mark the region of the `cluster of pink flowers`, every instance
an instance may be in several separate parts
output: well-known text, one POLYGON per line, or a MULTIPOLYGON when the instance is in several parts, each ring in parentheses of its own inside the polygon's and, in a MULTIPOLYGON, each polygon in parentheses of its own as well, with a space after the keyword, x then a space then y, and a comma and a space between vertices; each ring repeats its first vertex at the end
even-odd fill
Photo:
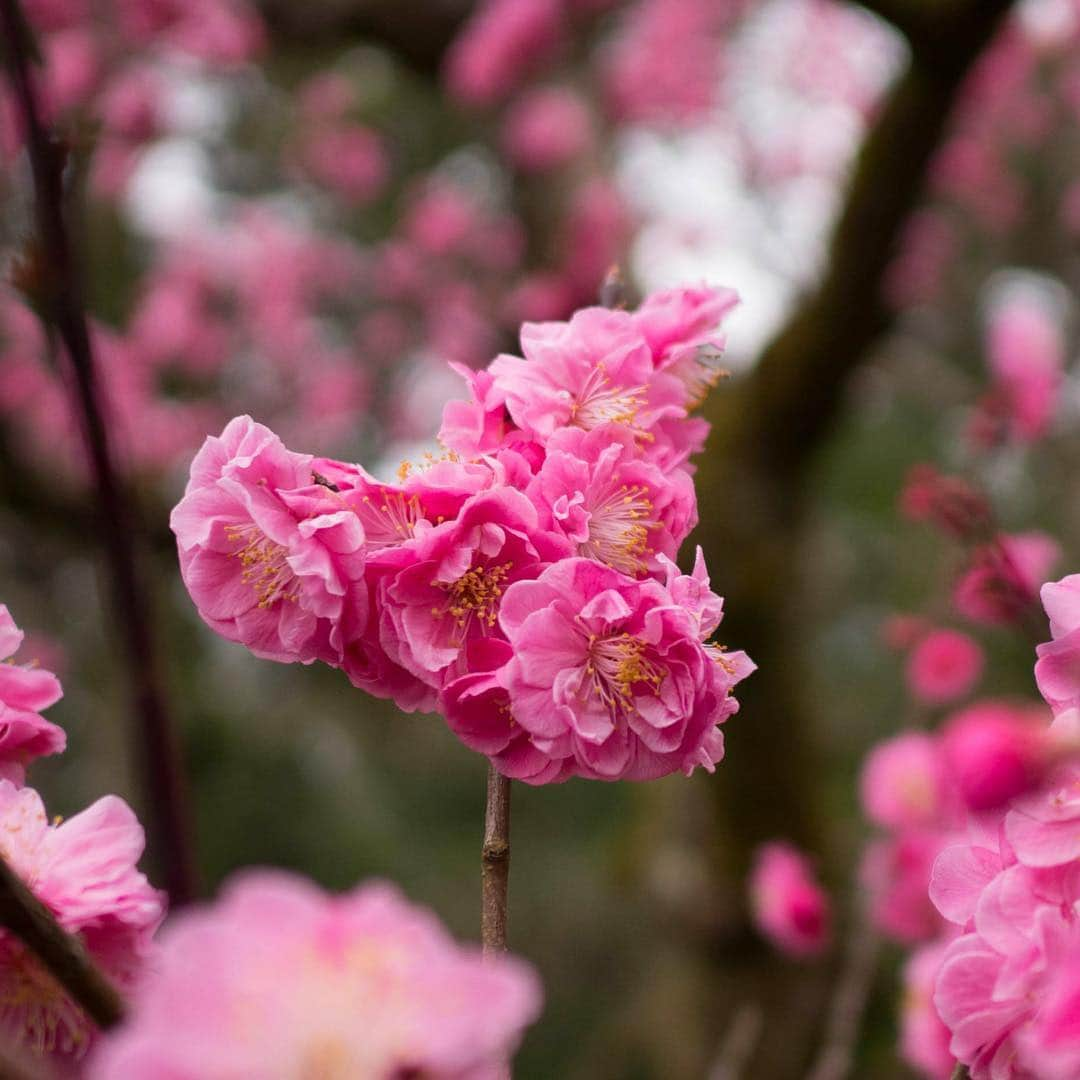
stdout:
POLYGON ((532 968, 512 957, 481 957, 478 951, 457 946, 431 914, 408 903, 390 885, 367 884, 341 896, 329 896, 305 880, 277 871, 249 871, 233 879, 215 904, 179 913, 162 932, 154 967, 142 983, 126 1024, 104 1041, 88 1072, 94 1080, 226 1080, 236 1077, 318 1077, 327 1080, 421 1075, 436 1080, 494 1080, 504 1075, 523 1030, 540 1013, 541 989, 532 968))
MULTIPOLYGON (((93 960, 121 988, 133 986, 151 949, 151 938, 164 913, 164 898, 135 867, 144 847, 143 831, 130 808, 116 796, 106 796, 68 820, 50 822, 38 792, 22 785, 27 765, 39 757, 64 750, 65 732, 39 714, 62 696, 57 677, 35 665, 0 662, 0 854, 68 932, 78 935, 93 960)), ((85 1056, 95 1032, 89 1019, 22 943, 8 931, 0 929, 0 1031, 10 1044, 37 1058, 72 1063, 85 1056)), ((23 638, 5 606, 0 604, 0 655, 7 660, 18 650, 23 638)))
MULTIPOLYGON (((79 0, 29 0, 24 6, 44 59, 39 88, 47 120, 66 129, 89 118, 101 128, 90 180, 98 194, 112 198, 123 192, 142 147, 166 132, 169 124, 167 103, 168 67, 178 59, 216 69, 233 67, 255 56, 263 43, 264 29, 254 5, 245 0, 106 0, 102 4, 79 0)), ((8 162, 23 141, 11 93, 5 88, 0 91, 0 161, 8 162)))
POLYGON ((1035 679, 1054 716, 1051 724, 1045 707, 993 701, 978 702, 949 717, 939 734, 908 731, 880 745, 868 757, 861 782, 866 815, 889 834, 870 846, 863 865, 877 927, 914 950, 904 970, 906 990, 901 1017, 901 1051, 926 1076, 947 1079, 958 1059, 976 1080, 1066 1080, 1080 1067, 1080 1020, 1075 957, 1080 955, 1080 802, 1075 795, 1080 788, 1080 657, 1073 639, 1080 631, 1080 577, 1073 575, 1041 588, 1053 640, 1039 647, 1035 679))
POLYGON ((505 775, 538 784, 578 775, 598 779, 648 779, 701 766, 711 770, 724 751, 719 725, 738 708, 731 690, 754 667, 744 654, 709 643, 722 618, 722 600, 712 592, 700 551, 692 574, 682 574, 671 560, 697 520, 689 457, 702 446, 708 424, 689 413, 719 376, 720 323, 736 301, 728 289, 676 289, 652 296, 635 312, 587 308, 565 323, 525 324, 521 356, 500 355, 482 372, 462 369, 471 397, 447 403, 441 435, 446 456, 403 471, 397 483, 380 482, 358 466, 292 452, 270 430, 242 416, 196 455, 186 493, 171 515, 184 579, 203 619, 224 637, 244 644, 262 658, 340 666, 354 684, 409 710, 438 708, 464 743, 488 755, 505 775))

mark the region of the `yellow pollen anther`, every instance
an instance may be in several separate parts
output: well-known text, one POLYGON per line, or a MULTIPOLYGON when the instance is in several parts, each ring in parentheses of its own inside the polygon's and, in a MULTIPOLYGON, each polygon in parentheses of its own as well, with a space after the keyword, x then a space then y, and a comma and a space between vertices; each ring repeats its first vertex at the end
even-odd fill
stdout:
POLYGON ((281 600, 295 602, 299 594, 293 587, 297 578, 286 561, 287 551, 285 547, 267 538, 254 523, 224 527, 229 540, 238 546, 230 555, 240 560, 242 568, 241 580, 252 587, 256 594, 259 608, 267 608, 281 600))

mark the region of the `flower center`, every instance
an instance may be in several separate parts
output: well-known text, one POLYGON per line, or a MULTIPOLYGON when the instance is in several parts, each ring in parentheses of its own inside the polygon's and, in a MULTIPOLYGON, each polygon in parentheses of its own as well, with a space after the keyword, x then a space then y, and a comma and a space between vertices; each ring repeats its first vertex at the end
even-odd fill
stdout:
POLYGON ((448 614, 454 618, 464 637, 467 633, 475 616, 488 629, 496 624, 499 603, 506 586, 506 580, 513 566, 512 561, 496 566, 475 566, 451 583, 436 582, 437 586, 448 593, 448 602, 444 608, 434 610, 433 614, 440 616, 448 614))
POLYGON ((241 580, 252 587, 257 597, 259 608, 267 608, 281 600, 295 602, 300 594, 292 587, 297 579, 286 560, 287 548, 272 541, 253 523, 246 524, 225 527, 226 536, 237 546, 231 554, 240 561, 242 567, 241 580))
POLYGON ((646 643, 634 635, 623 633, 606 637, 589 636, 588 657, 586 672, 591 680, 590 688, 613 713, 632 711, 635 687, 643 682, 654 695, 660 689, 665 673, 645 655, 646 643))
POLYGON ((353 509, 364 527, 366 547, 379 548, 400 544, 414 535, 416 525, 422 516, 419 500, 417 496, 406 497, 403 492, 386 492, 373 498, 366 494, 353 509))
POLYGON ((619 484, 617 478, 591 509, 588 527, 589 536, 578 548, 578 555, 599 560, 612 568, 634 577, 646 571, 649 566, 643 557, 650 551, 648 544, 650 530, 657 528, 659 524, 652 517, 653 505, 648 497, 648 489, 642 485, 619 484))
POLYGON ((641 438, 647 438, 649 434, 635 424, 638 411, 645 405, 647 390, 646 386, 626 387, 613 386, 602 364, 598 364, 590 374, 584 385, 577 394, 570 410, 570 422, 585 430, 591 430, 606 423, 620 423, 631 427, 641 438))

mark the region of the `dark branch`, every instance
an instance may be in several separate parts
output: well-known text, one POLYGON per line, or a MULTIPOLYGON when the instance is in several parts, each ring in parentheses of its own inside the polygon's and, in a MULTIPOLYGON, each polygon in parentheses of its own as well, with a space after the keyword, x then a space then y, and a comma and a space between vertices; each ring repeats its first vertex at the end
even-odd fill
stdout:
POLYGON ((100 1028, 107 1029, 119 1023, 124 1013, 123 1003, 115 988, 90 960, 81 942, 62 928, 49 911, 31 892, 4 859, 0 856, 0 925, 16 935, 38 958, 47 970, 100 1028))
POLYGON ((293 47, 298 43, 311 47, 344 46, 356 40, 367 41, 388 48, 417 71, 434 77, 439 71, 445 51, 467 18, 473 5, 469 0, 428 0, 424 3, 404 3, 399 0, 309 0, 301 4, 293 0, 261 0, 260 9, 272 36, 293 47))
POLYGON ((808 449, 820 444, 835 415, 847 377, 864 358, 870 346, 889 325, 890 315, 882 301, 881 288, 885 273, 896 251, 902 228, 921 196, 928 164, 941 141, 953 102, 970 67, 986 46, 1013 0, 976 0, 944 16, 934 46, 914 53, 908 70, 891 93, 861 151, 835 232, 824 278, 816 294, 799 309, 764 354, 748 383, 749 411, 746 416, 755 443, 779 471, 800 470, 808 449))
POLYGON ((33 176, 39 244, 42 261, 41 306, 63 344, 70 387, 80 419, 97 497, 97 515, 111 581, 114 605, 127 660, 152 837, 173 904, 182 904, 196 893, 196 878, 183 774, 161 683, 148 598, 138 572, 134 514, 110 448, 105 410, 85 309, 83 281, 65 217, 64 152, 44 127, 30 65, 33 48, 18 0, 0 0, 0 23, 20 127, 25 138, 33 176))
POLYGON ((510 860, 510 781, 496 770, 493 765, 489 764, 482 859, 482 890, 481 939, 485 953, 505 952, 507 947, 508 887, 510 860))

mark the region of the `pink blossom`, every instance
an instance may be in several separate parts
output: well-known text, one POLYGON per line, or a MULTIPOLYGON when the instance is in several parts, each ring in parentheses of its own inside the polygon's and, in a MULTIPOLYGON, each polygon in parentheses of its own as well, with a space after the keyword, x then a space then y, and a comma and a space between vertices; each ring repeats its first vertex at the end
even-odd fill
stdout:
POLYGON ((728 653, 703 643, 719 622, 720 602, 698 577, 687 580, 670 566, 667 586, 651 578, 639 582, 589 559, 567 558, 546 569, 537 579, 515 582, 504 595, 498 621, 514 653, 499 673, 514 721, 527 731, 533 745, 553 760, 568 761, 577 774, 597 779, 652 779, 680 769, 689 774, 698 765, 710 770, 724 753, 719 725, 738 709, 730 690, 754 668, 744 653, 728 653), (675 600, 676 594, 697 596, 691 608, 675 600), (701 602, 704 589, 712 602, 701 602))
POLYGON ((155 969, 139 988, 129 1020, 105 1040, 89 1071, 93 1080, 227 1080, 237 1077, 385 1077, 418 1074, 442 1080, 495 1080, 504 1072, 525 1028, 539 1013, 542 992, 531 967, 512 957, 481 958, 477 950, 456 945, 433 915, 408 903, 391 885, 369 883, 339 896, 330 896, 303 879, 278 871, 250 871, 232 879, 217 902, 183 912, 165 928, 155 969))
POLYGON ((435 690, 449 677, 458 673, 467 642, 497 633, 500 605, 512 582, 537 575, 545 564, 568 553, 569 543, 540 529, 535 508, 522 493, 506 485, 471 496, 454 518, 420 531, 400 545, 374 554, 368 559, 368 572, 375 584, 379 642, 388 657, 435 690))
MULTIPOLYGON (((298 494, 290 507, 281 492, 311 487, 311 456, 291 453, 270 430, 244 416, 232 420, 220 436, 208 438, 194 460, 184 497, 172 512, 170 524, 177 537, 182 575, 202 618, 225 639, 244 643, 255 655, 284 662, 323 660, 335 664, 341 657, 339 622, 346 608, 366 602, 363 592, 349 587, 357 575, 354 564, 361 561, 364 533, 356 516, 324 497, 321 502, 298 494)), ((313 496, 330 494, 316 484, 313 496)))
POLYGON ((939 1017, 933 1002, 934 987, 948 941, 939 941, 921 947, 912 952, 903 969, 903 993, 900 1012, 900 1053, 903 1059, 930 1080, 948 1080, 952 1076, 955 1060, 949 1050, 950 1033, 939 1017))
POLYGON ((1044 736, 1047 730, 1045 711, 1037 708, 1016 706, 1006 702, 986 701, 972 705, 951 717, 943 731, 942 750, 952 779, 967 808, 975 812, 995 809, 1038 785, 1051 761, 1044 736))
POLYGON ((1060 556, 1060 547, 1052 538, 1041 532, 1029 532, 1021 534, 1000 534, 993 543, 979 546, 973 553, 968 567, 956 584, 952 600, 958 612, 972 621, 988 625, 1010 625, 1025 615, 1034 604, 1039 588, 1060 556))
POLYGON ((814 877, 809 861, 793 847, 785 843, 773 842, 760 847, 755 856, 749 884, 751 907, 755 923, 763 935, 781 951, 796 957, 816 955, 824 950, 829 941, 830 907, 828 898, 814 877))
POLYGON ((739 303, 739 296, 733 289, 701 286, 696 288, 678 288, 650 294, 633 315, 634 322, 649 344, 655 368, 674 374, 685 386, 687 394, 686 404, 689 409, 700 404, 725 373, 720 364, 727 339, 721 328, 723 321, 739 303))
POLYGON ((941 921, 928 896, 927 889, 935 860, 948 836, 941 828, 908 828, 895 835, 873 841, 866 848, 859 876, 870 895, 871 918, 877 928, 896 941, 910 944, 929 940, 941 930, 941 921))
POLYGON ((10 661, 24 640, 24 633, 17 628, 6 605, 0 604, 0 777, 20 785, 23 781, 26 765, 35 758, 64 751, 67 739, 63 730, 40 715, 42 710, 54 704, 63 695, 59 681, 51 672, 39 668, 32 662, 20 664, 10 661))
POLYGON ((557 48, 561 37, 563 16, 559 0, 485 0, 472 15, 453 43, 447 55, 444 77, 449 92, 463 103, 475 106, 493 105, 507 95, 529 71, 543 65, 557 48))
POLYGON ((713 103, 720 74, 721 54, 717 32, 722 24, 723 5, 701 0, 640 0, 626 16, 608 56, 604 74, 607 96, 612 112, 618 120, 651 123, 685 123, 701 116, 713 103))
POLYGON ((1030 1024, 1017 1035, 1023 1059, 1039 1080, 1070 1080, 1080 1074, 1080 942, 1076 942, 1057 960, 1042 989, 1040 1007, 1030 1024))
POLYGON ((1052 641, 1038 645, 1035 678, 1041 694, 1056 714, 1080 706, 1080 603, 1076 600, 1080 589, 1080 575, 1069 575, 1059 581, 1042 585, 1041 598, 1050 621, 1052 641))
POLYGON ((899 501, 899 509, 910 520, 930 522, 947 534, 962 540, 974 539, 985 533, 991 523, 991 511, 985 497, 961 478, 940 473, 933 465, 919 464, 909 469, 899 501))
POLYGON ((1054 318, 1046 303, 1018 292, 999 306, 992 316, 988 334, 989 361, 995 384, 992 395, 1010 438, 1022 442, 1031 442, 1043 437, 1052 421, 1063 379, 1064 343, 1059 321, 1054 318))
POLYGON ((680 463, 667 455, 669 446, 659 425, 665 419, 684 420, 683 393, 678 379, 664 373, 654 374, 650 350, 628 313, 589 307, 577 312, 568 323, 525 323, 520 334, 524 358, 503 354, 493 360, 488 369, 494 378, 494 388, 504 397, 506 410, 517 426, 529 437, 544 443, 557 429, 572 425, 588 432, 609 423, 621 426, 644 444, 655 461, 662 454, 664 467, 680 463))
POLYGON ((928 704, 938 705, 952 701, 969 693, 974 687, 982 673, 984 662, 982 650, 972 638, 958 631, 939 629, 930 632, 912 649, 906 671, 909 690, 918 699, 928 704))
MULTIPOLYGON (((153 889, 135 866, 144 848, 143 832, 129 807, 116 796, 108 796, 62 823, 50 824, 37 792, 0 779, 0 829, 4 835, 3 856, 66 930, 80 937, 93 960, 122 988, 131 988, 151 947, 151 938, 164 913, 164 895, 153 889)), ((0 930, 0 1024, 10 1041, 36 1054, 78 1059, 86 1053, 94 1032, 90 1021, 13 935, 0 930)))
POLYGON ((630 576, 639 576, 655 565, 658 553, 673 559, 680 545, 698 521, 692 479, 679 468, 665 474, 638 454, 633 435, 620 425, 606 425, 588 432, 573 427, 557 430, 548 441, 544 461, 526 492, 540 513, 541 525, 565 535, 578 555, 595 559, 630 576))
POLYGON ((528 172, 542 172, 557 168, 576 158, 588 148, 591 138, 591 118, 586 104, 576 92, 567 87, 552 86, 533 90, 524 95, 508 110, 503 123, 502 141, 506 154, 516 167, 528 172))
POLYGON ((936 740, 924 732, 908 731, 878 744, 865 759, 860 780, 860 789, 863 808, 870 819, 877 824, 890 829, 933 826, 944 820, 949 803, 949 789, 941 752, 936 740))
POLYGON ((379 194, 386 182, 389 171, 389 162, 380 137, 368 128, 354 123, 342 123, 315 129, 303 143, 300 154, 300 161, 307 174, 353 206, 369 202, 379 194))

